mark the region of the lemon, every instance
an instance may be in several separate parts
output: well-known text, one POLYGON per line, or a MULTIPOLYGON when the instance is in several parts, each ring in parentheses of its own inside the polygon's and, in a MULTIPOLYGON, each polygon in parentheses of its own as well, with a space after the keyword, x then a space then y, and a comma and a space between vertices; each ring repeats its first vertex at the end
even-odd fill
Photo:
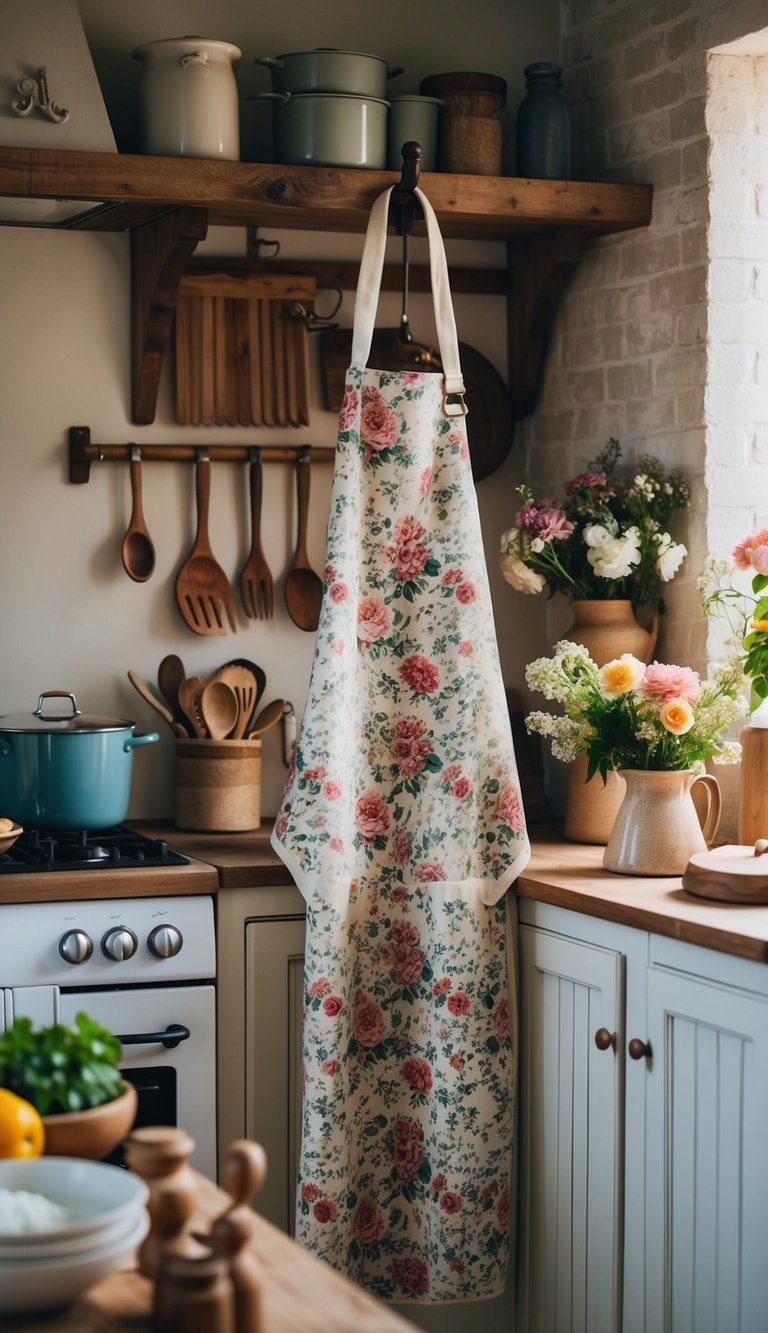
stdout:
POLYGON ((44 1126, 40 1115, 33 1105, 8 1089, 0 1088, 0 1158, 38 1157, 42 1154, 44 1146, 44 1126))

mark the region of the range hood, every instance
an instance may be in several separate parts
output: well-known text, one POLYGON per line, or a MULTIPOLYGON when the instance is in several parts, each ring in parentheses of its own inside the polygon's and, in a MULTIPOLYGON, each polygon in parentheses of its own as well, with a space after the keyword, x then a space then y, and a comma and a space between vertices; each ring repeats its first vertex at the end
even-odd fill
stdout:
MULTIPOLYGON (((78 9, 76 0, 0 0, 0 145, 25 148, 104 152, 118 151, 78 9)), ((0 225, 60 226, 69 219, 89 211, 83 200, 34 200, 0 197, 0 225)))

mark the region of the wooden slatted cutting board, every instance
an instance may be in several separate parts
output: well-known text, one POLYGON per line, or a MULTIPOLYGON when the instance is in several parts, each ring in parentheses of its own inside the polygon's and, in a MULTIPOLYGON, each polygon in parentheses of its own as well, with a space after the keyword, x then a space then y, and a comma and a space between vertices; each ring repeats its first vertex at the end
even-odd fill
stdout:
POLYGON ((182 425, 299 426, 309 424, 308 406, 306 324, 293 308, 298 303, 307 312, 314 308, 316 285, 314 277, 289 274, 253 274, 238 276, 225 273, 185 274, 180 287, 175 319, 176 421, 182 425))

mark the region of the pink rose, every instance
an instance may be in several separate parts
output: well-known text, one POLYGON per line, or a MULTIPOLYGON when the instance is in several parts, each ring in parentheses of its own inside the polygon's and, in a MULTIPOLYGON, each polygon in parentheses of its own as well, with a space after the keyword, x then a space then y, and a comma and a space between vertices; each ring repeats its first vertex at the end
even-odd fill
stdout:
POLYGON ((401 1117, 396 1120, 389 1140, 388 1151, 395 1170, 397 1179, 404 1183, 414 1179, 419 1173, 424 1155, 423 1132, 421 1125, 416 1121, 406 1117, 401 1117))
POLYGON ((330 993, 331 989, 331 984, 327 977, 321 977, 314 981, 310 987, 310 994, 314 997, 321 997, 330 993))
POLYGON ((450 587, 461 583, 464 577, 462 568, 453 568, 445 571, 442 577, 441 581, 444 586, 450 587))
POLYGON ((364 839, 371 840, 377 836, 386 833, 390 826, 390 817, 385 803, 381 796, 373 790, 369 790, 359 797, 355 809, 355 821, 364 839))
POLYGON ((473 655, 473 644, 467 640, 462 640, 459 645, 459 654, 464 657, 469 657, 473 655))
POLYGON ((465 991, 457 991, 450 995, 447 1001, 447 1006, 450 1012, 455 1016, 461 1016, 467 1013, 470 1008, 471 1002, 465 991))
POLYGON ((445 769, 443 773, 443 781, 450 783, 457 779, 461 776, 461 766, 458 764, 452 764, 445 769))
POLYGON ((496 1211, 496 1229, 502 1234, 507 1234, 509 1230, 510 1212, 510 1200, 509 1191, 505 1190, 499 1200, 496 1211))
POLYGON ((465 1264, 463 1259, 458 1256, 455 1256, 451 1258, 449 1266, 451 1270, 461 1275, 465 1270, 465 1264))
POLYGON ((436 1173, 431 1182, 431 1187, 434 1192, 439 1194, 444 1189, 447 1182, 447 1178, 444 1173, 436 1173))
POLYGON ((339 656, 343 656, 345 651, 345 644, 343 640, 336 640, 331 644, 333 652, 339 656))
POLYGON ((351 1221, 352 1233, 363 1249, 369 1248, 377 1242, 384 1234, 386 1217, 383 1210, 374 1199, 369 1196, 361 1196, 354 1210, 351 1221))
POLYGON ((768 574, 768 528, 763 528, 758 533, 746 535, 735 547, 732 556, 735 567, 744 572, 751 570, 755 573, 763 575, 768 574))
POLYGON ((449 992, 451 988, 451 981, 449 977, 443 977, 433 984, 432 993, 436 996, 449 992))
POLYGON ((393 903, 400 903, 406 900, 406 890, 404 885, 394 885, 390 892, 390 898, 393 903))
POLYGON ((334 1078, 339 1071, 340 1067, 339 1062, 335 1059, 327 1059, 321 1063, 321 1072, 327 1076, 334 1078))
POLYGON ((391 953, 391 960, 394 979, 399 985, 407 986, 416 984, 420 979, 423 972, 426 956, 422 949, 403 944, 393 946, 391 953))
POLYGON ((386 1022, 383 1010, 375 998, 359 988, 354 993, 352 1009, 352 1032, 360 1047, 371 1049, 376 1046, 383 1040, 386 1030, 386 1022))
POLYGON ((337 603, 342 603, 348 598, 349 592, 348 586, 344 582, 338 581, 330 585, 329 593, 331 600, 337 603))
POLYGON ((640 686, 641 692, 647 697, 664 701, 682 697, 694 705, 699 699, 701 690, 700 685, 700 678, 696 672, 689 668, 655 662, 647 667, 640 686))
POLYGON ((314 1183, 308 1183, 302 1186, 301 1195, 302 1201, 309 1203, 319 1198, 322 1193, 318 1185, 314 1183))
POLYGON ((414 716, 400 716, 395 721, 395 735, 401 738, 414 739, 419 739, 423 734, 426 729, 426 724, 420 719, 414 716))
POLYGON ((328 1017, 335 1017, 344 1009, 344 1000, 340 996, 334 995, 329 995, 323 1002, 323 1010, 328 1017))
POLYGON ((499 1041, 505 1041, 510 1035, 508 1000, 502 999, 497 1006, 493 1018, 494 1031, 499 1041))
POLYGON ((328 583, 332 583, 336 578, 336 574, 334 566, 330 563, 326 563, 323 573, 324 580, 328 583))
POLYGON ((439 672, 434 663, 422 655, 414 654, 407 658, 401 663, 399 672, 401 680, 417 693, 430 694, 438 690, 439 686, 439 672))
POLYGON ((498 822, 507 826, 514 831, 522 831, 524 820, 523 811, 518 792, 510 783, 503 783, 496 799, 493 815, 498 822))
POLYGON ((357 413, 359 400, 357 391, 350 386, 346 386, 344 396, 340 410, 339 425, 339 431, 346 431, 354 422, 357 413))
POLYGON ((279 839, 283 838, 287 830, 289 823, 289 813, 286 811, 282 811, 277 817, 274 828, 275 836, 279 839))
POLYGON ((390 933, 393 941, 397 943, 412 945, 418 944, 420 940, 420 931, 412 922, 400 920, 396 920, 392 925, 390 933))
POLYGON ((337 1219, 338 1213, 337 1207, 333 1201, 322 1197, 314 1206, 313 1210, 313 1215, 317 1221, 323 1224, 337 1219))
POLYGON ((323 784, 323 792, 327 799, 333 801, 339 799, 342 793, 342 788, 340 783, 335 780, 329 780, 323 784))
POLYGON ((431 751, 431 743, 424 741, 419 741, 402 738, 396 738, 391 747, 391 753, 403 777, 413 776, 423 771, 431 751))
POLYGON ((458 1193, 451 1191, 447 1191, 440 1197, 440 1206, 442 1210, 448 1214, 455 1214, 459 1212, 462 1206, 462 1201, 461 1197, 458 1193))
POLYGON ((386 636, 391 626, 391 615, 381 598, 377 596, 369 596, 362 598, 358 606, 357 625, 357 637, 364 642, 371 643, 386 636))
POLYGON ((389 1265, 389 1270, 394 1284, 407 1295, 413 1296, 424 1295, 429 1292, 429 1278, 427 1264, 423 1259, 413 1256, 401 1256, 393 1259, 389 1265))
POLYGON ((329 842, 330 849, 337 853, 343 854, 344 850, 344 843, 343 839, 337 836, 332 836, 329 842))
POLYGON ((433 1085, 431 1069, 427 1061, 419 1057, 413 1057, 406 1060, 400 1069, 400 1075, 413 1091, 423 1095, 429 1092, 433 1085))
POLYGON ((452 1052, 449 1058, 449 1063, 450 1067, 460 1072, 464 1067, 466 1061, 464 1055, 460 1052, 452 1052))
POLYGON ((431 489, 434 476, 434 468, 428 467, 422 471, 420 479, 419 492, 421 498, 426 498, 429 494, 431 489))
POLYGON ((407 865, 410 859, 411 849, 411 834, 404 830, 399 830, 395 835, 392 841, 390 852, 393 864, 400 867, 407 865))
POLYGON ((396 442, 399 430, 398 422, 395 412, 388 406, 381 395, 374 391, 369 396, 365 394, 360 420, 360 439, 371 449, 381 451, 390 447, 396 442))
POLYGON ((466 605, 470 604, 479 598, 479 593, 475 584, 468 580, 465 580, 456 587, 455 594, 457 599, 461 604, 466 605))
POLYGON ((322 779, 326 774, 326 769, 324 765, 319 765, 305 769, 304 774, 305 779, 309 781, 316 781, 322 779))
POLYGON ((450 786, 450 790, 455 799, 460 800, 465 800, 472 788, 472 782, 465 776, 460 778, 450 786))
POLYGON ((414 871, 414 878, 418 881, 423 883, 430 882, 442 882, 445 878, 445 870, 443 865, 437 861, 423 860, 416 864, 414 871))

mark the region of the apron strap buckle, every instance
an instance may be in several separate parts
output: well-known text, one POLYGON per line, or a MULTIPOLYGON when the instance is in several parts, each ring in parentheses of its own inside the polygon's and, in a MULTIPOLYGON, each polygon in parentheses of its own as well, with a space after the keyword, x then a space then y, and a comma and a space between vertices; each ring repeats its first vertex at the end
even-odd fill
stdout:
POLYGON ((451 418, 465 417, 468 413, 468 409, 464 399, 465 391, 463 383, 458 387, 449 387, 448 383, 444 381, 442 406, 445 416, 451 418))

